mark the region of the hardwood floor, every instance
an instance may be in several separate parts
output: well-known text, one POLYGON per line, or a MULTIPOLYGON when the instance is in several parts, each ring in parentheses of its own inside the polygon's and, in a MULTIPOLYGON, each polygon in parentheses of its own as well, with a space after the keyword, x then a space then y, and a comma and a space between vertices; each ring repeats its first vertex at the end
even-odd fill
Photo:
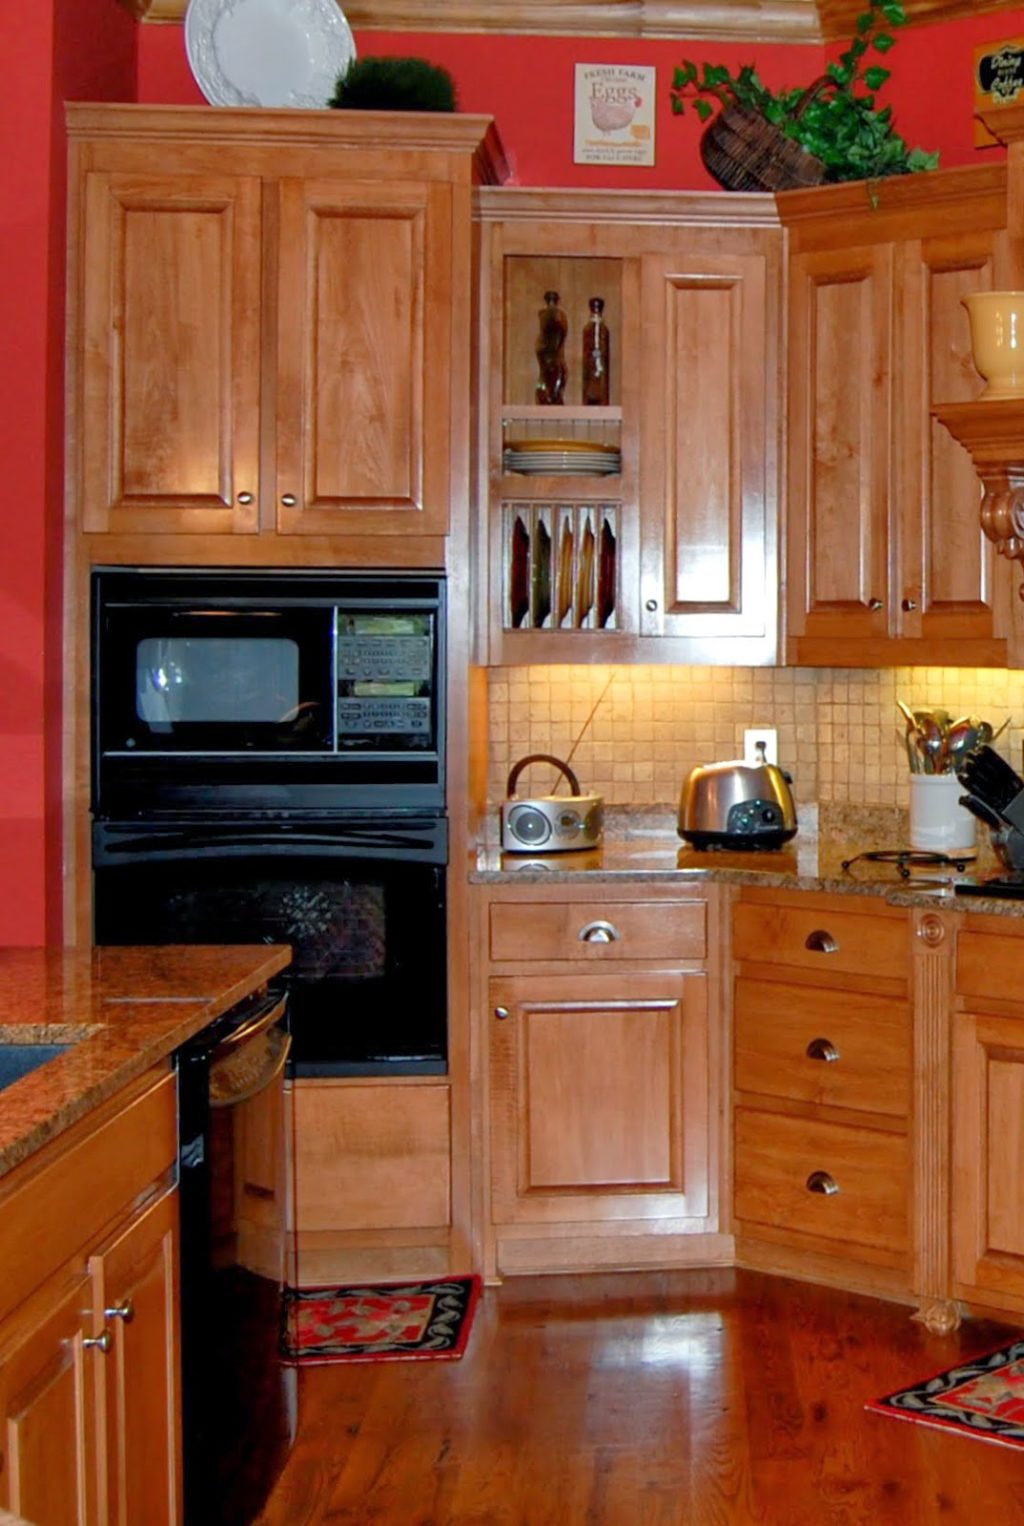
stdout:
POLYGON ((300 1436, 261 1526, 302 1526, 346 1522, 396 1526, 727 1526, 754 1521, 764 1526, 907 1526, 1024 1523, 1024 1451, 865 1412, 864 1402, 1001 1344, 1010 1327, 978 1320, 947 1337, 931 1335, 901 1306, 749 1272, 713 1270, 657 1274, 515 1279, 485 1293, 461 1361, 385 1362, 304 1369, 300 1375, 300 1436))

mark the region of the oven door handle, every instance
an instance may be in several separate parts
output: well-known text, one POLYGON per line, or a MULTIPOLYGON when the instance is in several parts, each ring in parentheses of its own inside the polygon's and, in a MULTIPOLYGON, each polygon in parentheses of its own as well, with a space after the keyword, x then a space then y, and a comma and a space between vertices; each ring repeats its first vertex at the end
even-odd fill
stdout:
POLYGON ((288 998, 275 993, 269 1005, 261 1008, 217 1045, 209 1057, 212 1066, 275 1025, 285 1014, 288 998))

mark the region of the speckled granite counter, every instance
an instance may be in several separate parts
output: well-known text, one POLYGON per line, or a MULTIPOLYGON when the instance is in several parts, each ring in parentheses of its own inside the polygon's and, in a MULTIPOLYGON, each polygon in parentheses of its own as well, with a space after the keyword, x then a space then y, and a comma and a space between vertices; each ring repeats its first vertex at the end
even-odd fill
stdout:
POLYGON ((704 881, 879 897, 899 906, 941 906, 958 911, 1024 917, 1024 901, 955 895, 954 882, 993 874, 999 869, 986 841, 981 842, 976 860, 960 860, 958 865, 912 869, 904 880, 893 865, 854 860, 865 852, 906 846, 906 826, 899 812, 846 806, 819 825, 817 814, 808 812, 808 824, 781 850, 738 853, 726 851, 697 852, 679 839, 673 821, 655 812, 611 815, 603 844, 597 849, 549 854, 506 854, 493 841, 480 846, 469 869, 472 884, 571 883, 583 878, 621 883, 704 881))
POLYGON ((4 1174, 171 1052, 291 962, 288 947, 255 945, 230 947, 103 948, 87 950, 0 949, 0 1043, 71 1044, 68 1050, 0 1092, 0 1175, 4 1174))

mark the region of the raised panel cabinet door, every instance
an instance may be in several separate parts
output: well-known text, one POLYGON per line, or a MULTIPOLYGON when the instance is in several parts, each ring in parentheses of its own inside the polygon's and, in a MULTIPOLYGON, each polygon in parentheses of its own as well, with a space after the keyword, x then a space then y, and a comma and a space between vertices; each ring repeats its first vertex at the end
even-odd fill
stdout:
POLYGON ((14 1515, 42 1526, 100 1526, 105 1521, 99 1493, 100 1457, 97 1417, 95 1364, 103 1359, 100 1350, 84 1348, 90 1293, 88 1279, 78 1278, 44 1307, 10 1317, 0 1332, 0 1503, 14 1515))
MULTIPOLYGON (((452 188, 445 184, 287 181, 280 186, 277 420, 277 527, 282 533, 441 534, 448 528, 452 351, 452 188)), ((470 330, 469 296, 462 292, 465 312, 454 320, 470 330)))
POLYGON ((937 403, 973 401, 984 385, 973 364, 968 316, 962 298, 971 293, 1008 285, 1008 237, 1004 231, 982 230, 914 240, 898 247, 896 270, 899 344, 893 434, 897 446, 892 463, 899 510, 899 549, 895 612, 898 634, 903 638, 960 642, 958 661, 991 661, 1001 655, 994 645, 1004 615, 999 601, 1011 595, 1010 580, 992 577, 997 551, 981 530, 979 511, 981 489, 970 455, 930 413, 937 403))
POLYGON ((791 660, 808 660, 798 645, 801 639, 836 642, 837 656, 844 644, 887 636, 890 598, 888 569, 890 550, 888 457, 891 405, 892 247, 884 245, 802 254, 791 260, 789 320, 789 511, 788 624, 791 660))
POLYGON ((619 974, 611 976, 531 976, 491 980, 490 1047, 492 1155, 492 1217, 495 1223, 579 1223, 656 1217, 699 1218, 708 1214, 708 1053, 705 978, 702 974, 619 974))
POLYGON ((261 311, 261 187, 257 177, 170 175, 148 177, 94 172, 88 175, 84 192, 84 234, 79 256, 82 308, 78 363, 78 428, 69 445, 79 456, 80 516, 85 531, 137 533, 255 532, 258 498, 261 311))
POLYGON ((181 1466, 178 1294, 178 1190, 171 1188, 140 1213, 112 1241, 90 1257, 95 1321, 110 1342, 107 1352, 95 1352, 103 1371, 105 1388, 108 1526, 175 1526, 181 1515, 181 1466))
POLYGON ((760 255, 686 259, 651 255, 641 261, 641 299, 644 346, 641 422, 641 634, 707 640, 709 661, 718 642, 737 637, 746 643, 729 660, 743 661, 742 651, 760 643, 759 661, 774 656, 776 604, 775 490, 775 346, 769 331, 767 259, 760 255))
POLYGON ((985 1295, 1006 1295, 1024 1309, 1024 1018, 967 1013, 955 1017, 953 1045, 953 1148, 952 1255, 955 1296, 984 1300, 985 1295))

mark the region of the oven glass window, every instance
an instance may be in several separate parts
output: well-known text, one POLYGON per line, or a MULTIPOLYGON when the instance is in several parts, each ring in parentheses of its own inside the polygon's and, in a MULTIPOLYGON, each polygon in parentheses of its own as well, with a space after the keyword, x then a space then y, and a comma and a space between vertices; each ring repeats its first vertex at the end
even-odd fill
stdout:
POLYGON ((155 732, 169 732, 178 724, 279 724, 296 719, 301 703, 299 646, 288 637, 251 637, 242 641, 221 637, 173 637, 141 639, 136 648, 135 696, 136 716, 155 732))

